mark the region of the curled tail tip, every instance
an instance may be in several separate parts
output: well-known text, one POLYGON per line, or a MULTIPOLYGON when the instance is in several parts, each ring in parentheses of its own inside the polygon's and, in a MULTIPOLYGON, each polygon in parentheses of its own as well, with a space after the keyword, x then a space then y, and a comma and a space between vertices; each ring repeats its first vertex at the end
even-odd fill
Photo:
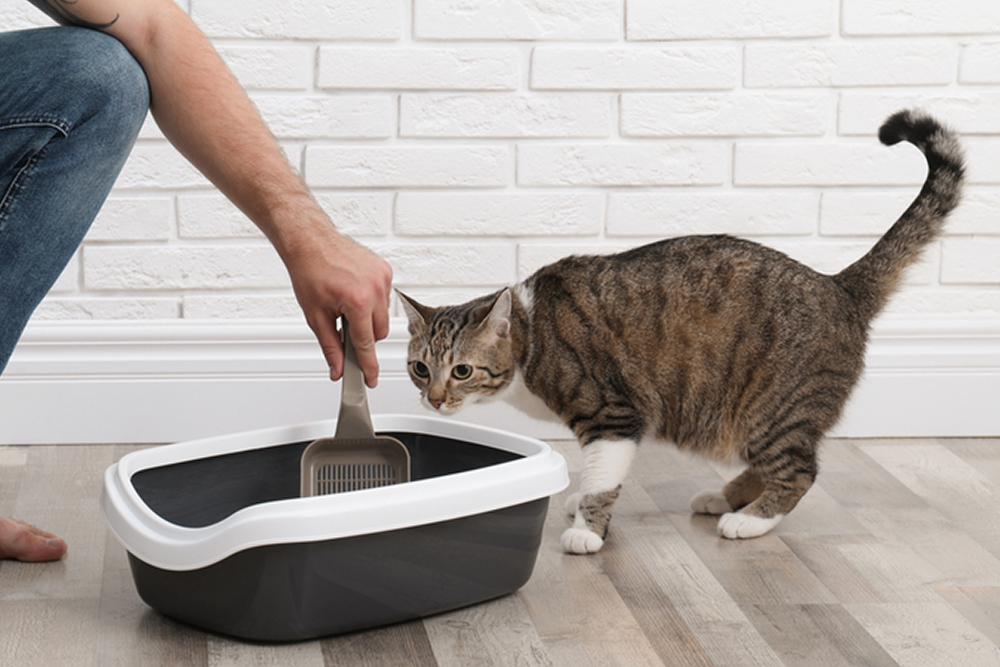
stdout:
POLYGON ((896 112, 887 118, 879 129, 879 138, 882 143, 888 146, 892 146, 904 140, 914 144, 924 150, 928 144, 957 143, 957 138, 954 131, 944 125, 927 113, 917 109, 905 109, 896 112))

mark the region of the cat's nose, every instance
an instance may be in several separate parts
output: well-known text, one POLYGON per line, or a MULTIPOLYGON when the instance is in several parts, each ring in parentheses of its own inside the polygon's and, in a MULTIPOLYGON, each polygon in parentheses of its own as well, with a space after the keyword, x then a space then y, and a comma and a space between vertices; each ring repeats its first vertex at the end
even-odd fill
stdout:
POLYGON ((436 409, 439 409, 444 402, 444 399, 432 398, 428 398, 428 402, 436 409))

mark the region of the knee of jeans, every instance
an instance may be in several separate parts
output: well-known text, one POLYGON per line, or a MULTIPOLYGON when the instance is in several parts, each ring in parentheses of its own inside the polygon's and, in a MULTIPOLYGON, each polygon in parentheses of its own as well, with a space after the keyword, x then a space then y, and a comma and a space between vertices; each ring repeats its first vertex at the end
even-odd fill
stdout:
POLYGON ((60 28, 68 32, 68 48, 63 61, 64 90, 74 91, 92 103, 92 113, 109 113, 109 122, 122 129, 141 126, 149 106, 149 88, 145 73, 140 65, 122 43, 112 36, 93 30, 81 28, 60 28))

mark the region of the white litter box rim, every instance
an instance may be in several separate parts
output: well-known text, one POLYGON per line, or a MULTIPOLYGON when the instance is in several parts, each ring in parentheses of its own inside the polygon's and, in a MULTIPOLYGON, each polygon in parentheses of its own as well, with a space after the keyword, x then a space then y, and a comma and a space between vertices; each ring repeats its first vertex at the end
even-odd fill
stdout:
POLYGON ((469 423, 415 415, 373 415, 373 425, 377 431, 415 433, 445 437, 519 454, 524 458, 469 471, 397 485, 347 493, 275 501, 249 506, 212 525, 195 528, 180 526, 161 518, 144 502, 131 483, 131 477, 142 470, 226 454, 313 440, 333 434, 336 419, 267 429, 161 446, 129 453, 106 470, 100 504, 109 528, 126 550, 145 563, 169 571, 187 571, 207 567, 243 550, 270 545, 321 541, 384 532, 471 516, 547 497, 565 489, 569 482, 565 459, 541 440, 469 423))

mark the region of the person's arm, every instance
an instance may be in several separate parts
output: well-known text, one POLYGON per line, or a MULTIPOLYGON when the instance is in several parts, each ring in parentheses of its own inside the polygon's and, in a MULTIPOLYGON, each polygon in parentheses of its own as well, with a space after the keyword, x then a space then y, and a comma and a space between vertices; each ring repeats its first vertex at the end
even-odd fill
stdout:
POLYGON ((205 36, 172 0, 29 0, 59 22, 101 30, 119 39, 143 67, 151 89, 151 112, 165 137, 262 230, 287 266, 296 296, 308 323, 318 339, 334 380, 340 377, 343 367, 343 345, 336 330, 336 318, 342 314, 350 321, 352 340, 369 386, 374 386, 379 372, 374 343, 388 334, 392 271, 388 263, 337 231, 289 164, 255 108, 205 36))

